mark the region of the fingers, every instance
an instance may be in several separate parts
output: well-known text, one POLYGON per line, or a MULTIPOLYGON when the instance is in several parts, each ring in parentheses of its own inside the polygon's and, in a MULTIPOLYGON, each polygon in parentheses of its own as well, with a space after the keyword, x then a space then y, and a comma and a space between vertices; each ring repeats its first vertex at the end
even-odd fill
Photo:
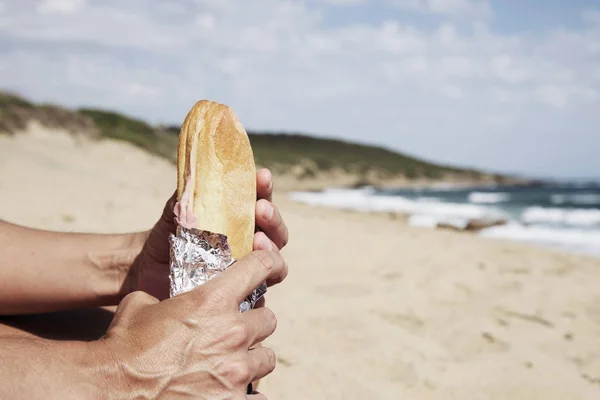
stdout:
POLYGON ((272 201, 273 186, 272 177, 270 170, 263 168, 257 172, 257 195, 258 199, 264 199, 268 201, 272 201))
POLYGON ((272 349, 261 347, 253 349, 248 352, 249 357, 250 371, 253 373, 254 377, 252 381, 258 380, 270 374, 275 369, 276 365, 276 356, 272 349))
POLYGON ((277 325, 277 320, 274 313, 269 309, 264 307, 248 311, 241 316, 247 328, 248 342, 249 347, 254 346, 254 345, 263 341, 275 332, 277 325))
POLYGON ((119 304, 109 327, 109 330, 115 326, 121 319, 131 315, 141 308, 149 305, 153 305, 159 302, 159 300, 145 292, 141 291, 137 291, 130 293, 123 298, 119 304))
POLYGON ((253 250, 255 250, 280 251, 274 242, 263 232, 259 232, 255 233, 253 243, 253 250))
POLYGON ((279 249, 283 248, 287 244, 289 237, 288 229, 282 218, 280 213, 275 205, 264 199, 257 200, 256 209, 256 223, 259 229, 264 232, 279 249))
POLYGON ((276 284, 284 280, 287 275, 288 268, 283 258, 278 252, 259 250, 251 253, 233 264, 219 275, 208 282, 204 284, 206 290, 216 290, 217 297, 225 299, 229 299, 234 302, 236 307, 255 289, 266 281, 269 286, 276 284))
POLYGON ((175 219, 174 211, 175 205, 177 201, 177 192, 175 191, 166 203, 162 213, 160 222, 169 226, 174 225, 174 217, 175 219))
POLYGON ((258 199, 256 209, 256 224, 258 229, 266 233, 273 243, 281 250, 287 244, 289 235, 288 230, 277 208, 272 203, 273 185, 271 172, 267 169, 262 169, 257 172, 257 195, 258 199))
POLYGON ((163 210, 161 217, 150 232, 146 240, 146 246, 145 251, 155 260, 160 263, 168 263, 169 259, 169 243, 168 238, 170 234, 175 232, 176 228, 174 217, 174 207, 177 200, 176 196, 176 192, 174 192, 167 202, 163 210))

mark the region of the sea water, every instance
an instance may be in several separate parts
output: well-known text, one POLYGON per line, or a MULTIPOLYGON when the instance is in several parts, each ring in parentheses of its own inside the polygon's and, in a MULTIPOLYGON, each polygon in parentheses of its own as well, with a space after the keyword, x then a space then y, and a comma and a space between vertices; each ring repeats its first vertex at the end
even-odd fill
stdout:
POLYGON ((522 241, 569 251, 600 256, 600 183, 564 183, 531 186, 504 186, 492 185, 473 187, 458 187, 450 185, 393 190, 379 190, 372 187, 357 189, 330 189, 319 192, 295 192, 290 195, 293 200, 303 203, 363 211, 396 212, 408 214, 411 226, 434 227, 440 223, 463 229, 470 220, 506 220, 506 224, 485 229, 479 232, 480 236, 522 241))

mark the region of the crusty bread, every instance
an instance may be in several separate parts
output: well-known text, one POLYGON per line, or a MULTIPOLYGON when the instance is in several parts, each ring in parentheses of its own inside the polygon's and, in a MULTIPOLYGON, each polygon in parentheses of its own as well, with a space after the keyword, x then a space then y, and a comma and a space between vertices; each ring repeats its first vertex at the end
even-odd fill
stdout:
POLYGON ((181 201, 186 183, 186 179, 190 179, 188 191, 191 197, 190 204, 191 210, 196 217, 194 228, 227 235, 233 258, 239 259, 252 251, 255 227, 256 181, 256 169, 252 149, 246 131, 232 110, 225 105, 210 101, 203 100, 196 103, 186 116, 180 132, 177 164, 178 168, 177 191, 178 200, 181 201))

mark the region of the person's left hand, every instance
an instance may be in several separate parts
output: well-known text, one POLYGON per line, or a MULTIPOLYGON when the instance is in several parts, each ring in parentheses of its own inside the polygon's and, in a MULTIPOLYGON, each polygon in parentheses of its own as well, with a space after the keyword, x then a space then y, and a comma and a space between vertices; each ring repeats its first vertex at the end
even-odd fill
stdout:
MULTIPOLYGON (((144 235, 145 241, 141 252, 132 265, 122 291, 123 296, 135 291, 141 290, 161 300, 169 298, 169 235, 175 232, 176 226, 174 220, 174 207, 176 200, 176 193, 167 202, 160 219, 151 230, 140 234, 144 235)), ((257 172, 257 183, 256 226, 258 231, 254 236, 254 250, 280 250, 288 243, 288 230, 277 208, 272 202, 273 185, 271 172, 267 169, 262 169, 257 172)))

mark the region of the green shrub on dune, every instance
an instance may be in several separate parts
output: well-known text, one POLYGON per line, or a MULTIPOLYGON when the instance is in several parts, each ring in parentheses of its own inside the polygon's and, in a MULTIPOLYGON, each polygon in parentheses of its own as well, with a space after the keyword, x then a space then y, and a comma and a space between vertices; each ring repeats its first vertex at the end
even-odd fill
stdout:
POLYGON ((81 109, 77 112, 92 119, 98 129, 103 137, 126 141, 144 149, 152 153, 174 160, 176 156, 177 138, 159 131, 141 120, 131 118, 115 112, 93 109, 81 109))
MULTIPOLYGON (((355 143, 334 139, 319 138, 301 134, 269 133, 248 131, 257 164, 271 168, 278 172, 288 172, 293 170, 301 179, 309 179, 325 171, 342 171, 355 175, 362 181, 367 181, 373 177, 384 179, 403 177, 410 179, 424 178, 433 179, 443 179, 449 175, 471 179, 479 179, 484 176, 480 171, 450 167, 428 162, 381 147, 355 143)), ((179 130, 179 126, 152 126, 141 120, 133 118, 111 111, 85 108, 74 111, 53 105, 37 105, 15 94, 0 91, 0 133, 15 133, 25 128, 28 121, 33 119, 51 128, 63 128, 73 133, 122 140, 175 162, 179 130)))
POLYGON ((14 106, 26 108, 32 108, 36 106, 25 99, 15 94, 8 92, 0 92, 0 111, 10 106, 14 106))
POLYGON ((440 178, 447 173, 466 174, 479 176, 480 172, 448 167, 426 162, 382 147, 347 142, 341 140, 320 138, 297 134, 273 134, 248 131, 257 162, 262 165, 275 165, 286 166, 295 165, 307 159, 315 163, 319 171, 338 169, 361 175, 374 171, 384 178, 388 178, 399 175, 403 175, 409 178, 425 177, 435 179, 440 178))

